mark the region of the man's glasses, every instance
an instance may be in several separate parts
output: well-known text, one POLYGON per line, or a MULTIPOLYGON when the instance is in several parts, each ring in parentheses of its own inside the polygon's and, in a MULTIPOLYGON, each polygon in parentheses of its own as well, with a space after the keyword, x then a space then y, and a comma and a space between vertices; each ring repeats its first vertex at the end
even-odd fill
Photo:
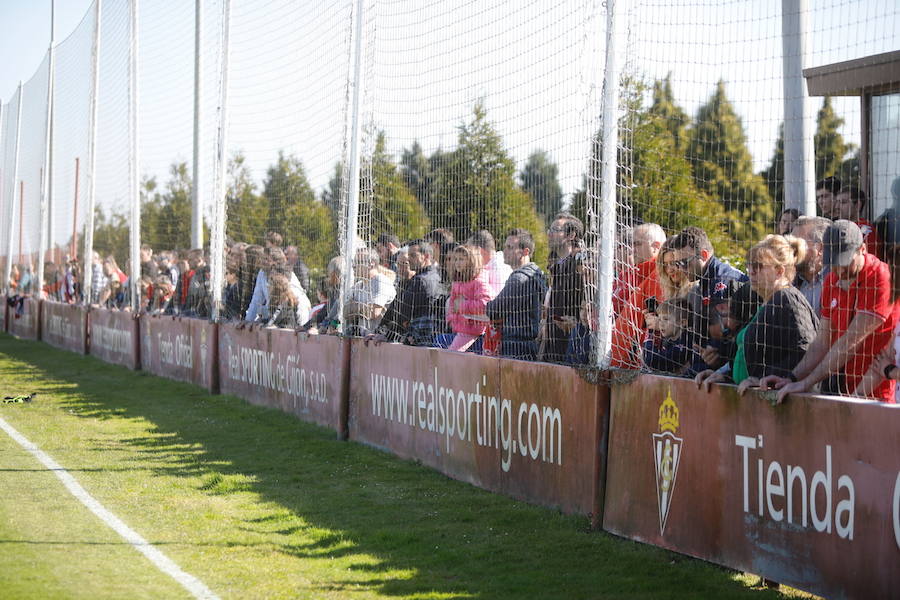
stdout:
POLYGON ((676 260, 666 261, 663 264, 664 268, 676 268, 681 270, 685 270, 698 256, 692 256, 676 260))

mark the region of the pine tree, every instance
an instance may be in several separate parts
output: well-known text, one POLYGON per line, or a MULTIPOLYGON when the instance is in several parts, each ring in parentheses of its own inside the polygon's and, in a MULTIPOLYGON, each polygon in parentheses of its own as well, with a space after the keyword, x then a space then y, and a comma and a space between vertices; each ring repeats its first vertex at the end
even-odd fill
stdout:
POLYGON ((839 129, 844 125, 844 120, 835 113, 829 96, 825 96, 822 107, 817 113, 817 128, 814 137, 816 180, 835 175, 840 171, 845 158, 854 148, 853 144, 845 143, 839 129))
POLYGON ((765 182, 770 195, 778 208, 775 214, 780 214, 782 210, 784 199, 784 122, 779 125, 777 140, 774 153, 770 163, 769 167, 760 173, 761 176, 765 182))
POLYGON ((226 235, 238 242, 263 245, 268 212, 266 199, 256 193, 256 185, 246 164, 246 158, 241 152, 237 152, 230 159, 228 165, 228 176, 226 222, 226 235))
POLYGON ((380 132, 377 137, 375 149, 371 161, 371 174, 374 185, 361 187, 373 191, 369 200, 369 230, 361 233, 365 239, 373 240, 381 232, 396 234, 402 241, 422 237, 428 230, 429 222, 424 209, 410 190, 397 166, 386 150, 386 142, 384 133, 380 132))
POLYGON ((558 167, 544 150, 537 150, 530 155, 520 176, 520 183, 523 190, 531 196, 537 211, 547 223, 562 208, 562 190, 558 180, 558 167))
POLYGON ((488 229, 497 240, 504 240, 509 229, 519 227, 527 229, 534 235, 537 245, 536 260, 543 262, 547 255, 546 235, 542 221, 536 212, 530 197, 516 185, 514 178, 515 165, 503 147, 502 139, 488 120, 483 103, 479 102, 474 107, 472 120, 459 126, 458 147, 451 153, 440 153, 431 164, 435 166, 434 177, 425 207, 433 227, 445 227, 450 229, 457 239, 466 239, 473 231, 488 229))
POLYGON ((267 178, 264 183, 263 196, 268 205, 267 229, 282 233, 285 245, 297 245, 304 260, 311 269, 322 269, 335 253, 337 243, 334 222, 331 213, 324 203, 316 197, 308 181, 301 161, 297 158, 279 153, 277 162, 267 170, 267 178))
POLYGON ((753 171, 752 158, 746 144, 746 138, 742 124, 725 92, 725 84, 720 79, 715 91, 707 103, 699 108, 694 126, 689 131, 687 157, 691 162, 695 183, 698 189, 719 202, 724 210, 729 235, 744 246, 761 239, 770 228, 774 218, 774 206, 763 179, 753 171))
POLYGON ((687 114, 675 101, 671 83, 671 73, 662 80, 656 80, 653 85, 652 103, 649 109, 648 113, 665 124, 666 129, 670 132, 676 148, 683 152, 687 139, 686 133, 690 118, 687 114))

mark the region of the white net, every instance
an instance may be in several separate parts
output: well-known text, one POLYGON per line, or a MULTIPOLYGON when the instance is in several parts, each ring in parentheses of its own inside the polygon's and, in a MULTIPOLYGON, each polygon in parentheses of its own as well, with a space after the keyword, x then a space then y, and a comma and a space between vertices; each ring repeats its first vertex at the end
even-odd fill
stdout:
POLYGON ((2 161, 0 165, 0 216, 6 225, 0 228, 0 255, 2 255, 2 272, 5 279, 3 289, 9 290, 9 280, 12 275, 12 247, 11 242, 12 228, 9 224, 14 221, 13 211, 17 200, 16 165, 17 128, 19 105, 19 96, 18 91, 2 108, 2 121, 0 121, 0 145, 2 161))
POLYGON ((95 29, 95 12, 88 11, 78 26, 55 48, 54 69, 53 146, 52 193, 49 198, 48 211, 48 251, 45 264, 45 286, 50 300, 77 304, 83 300, 81 289, 83 266, 86 262, 84 254, 84 233, 87 211, 87 194, 91 116, 90 112, 93 89, 93 63, 91 59, 95 29))

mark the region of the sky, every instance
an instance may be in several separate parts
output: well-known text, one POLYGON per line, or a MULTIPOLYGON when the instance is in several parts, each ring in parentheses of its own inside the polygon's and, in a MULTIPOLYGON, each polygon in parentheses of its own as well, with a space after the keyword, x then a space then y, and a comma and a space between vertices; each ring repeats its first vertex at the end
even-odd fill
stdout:
MULTIPOLYGON (((440 2, 424 0, 379 0, 367 3, 363 109, 365 138, 371 143, 374 131, 383 130, 394 156, 418 141, 427 153, 456 146, 459 124, 469 119, 474 104, 481 99, 519 169, 533 151, 543 148, 558 165, 564 193, 571 194, 580 185, 591 134, 597 129, 606 22, 599 0, 440 2)), ((322 190, 341 155, 346 116, 350 7, 348 0, 233 0, 227 143, 229 154, 242 151, 257 183, 281 151, 301 157, 313 187, 322 190)), ((625 67, 652 79, 671 73, 676 99, 692 116, 722 78, 744 124, 757 171, 768 166, 782 114, 780 0, 632 0, 625 18, 627 34, 625 67)), ((191 161, 193 68, 193 3, 188 0, 146 0, 141 3, 141 172, 165 182, 172 161, 191 161)), ((895 0, 811 0, 809 67, 900 48, 900 9, 895 0)), ((7 103, 20 80, 31 79, 45 55, 49 36, 50 0, 0 0, 0 23, 6 25, 0 40, 0 69, 0 99, 7 103)), ((124 87, 103 83, 123 82, 124 62, 102 66, 100 143, 107 153, 98 180, 100 201, 112 204, 121 194, 121 154, 127 152, 124 87)), ((218 1, 205 0, 203 70, 202 170, 212 172, 220 56, 216 41, 218 1)), ((57 1, 56 32, 62 48, 85 47, 89 27, 65 43, 90 7, 88 0, 57 1)), ((105 50, 126 51, 127 21, 123 0, 104 0, 105 50)), ((834 104, 847 121, 843 134, 851 141, 858 141, 858 99, 838 98, 834 104)), ((86 58, 68 68, 72 88, 83 85, 86 58)), ((64 164, 82 152, 73 143, 64 164)), ((211 205, 211 189, 202 193, 211 205)), ((812 99, 816 111, 822 100, 812 99)))

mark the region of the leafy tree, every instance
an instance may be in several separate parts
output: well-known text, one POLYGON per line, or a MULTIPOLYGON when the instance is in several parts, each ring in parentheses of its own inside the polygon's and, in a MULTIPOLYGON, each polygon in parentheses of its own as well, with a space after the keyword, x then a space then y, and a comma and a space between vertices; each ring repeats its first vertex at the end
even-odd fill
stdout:
POLYGON ((343 163, 339 162, 335 164, 333 174, 329 181, 328 187, 322 191, 321 199, 324 203, 334 215, 338 215, 340 210, 340 200, 343 172, 343 163))
POLYGON ((267 228, 282 233, 285 245, 297 245, 306 264, 313 269, 322 269, 336 250, 337 237, 333 218, 329 209, 321 200, 317 199, 308 181, 302 162, 297 158, 280 152, 276 164, 268 169, 263 191, 263 196, 268 205, 267 228))
POLYGON ((466 239, 473 231, 488 229, 498 241, 504 239, 508 229, 522 227, 532 232, 537 243, 536 260, 543 262, 547 256, 546 237, 543 224, 528 194, 516 185, 514 178, 515 164, 506 152, 500 136, 487 118, 486 109, 481 101, 474 106, 472 120, 459 126, 458 146, 452 153, 440 155, 433 163, 436 167, 425 207, 434 227, 445 227, 450 229, 458 239, 466 239))
POLYGON ((93 249, 102 257, 113 255, 116 259, 120 267, 124 269, 130 250, 130 237, 128 221, 124 215, 114 212, 106 213, 101 206, 97 205, 94 212, 94 224, 93 249))
POLYGON ((537 212, 546 220, 550 219, 562 209, 562 190, 558 180, 558 166, 550 159, 548 154, 542 150, 537 150, 530 155, 520 176, 521 188, 530 195, 535 205, 537 212))
MULTIPOLYGON (((186 162, 181 162, 170 165, 170 177, 163 192, 159 192, 155 178, 144 178, 142 183, 141 224, 141 241, 157 249, 183 249, 191 247, 192 185, 186 162)), ((204 237, 208 240, 208 230, 204 237)))
POLYGON ((664 125, 671 135, 677 149, 683 153, 687 139, 687 128, 690 122, 690 117, 675 101, 671 83, 671 73, 664 79, 655 81, 653 85, 652 102, 648 112, 664 125))
POLYGON ((782 210, 784 199, 784 123, 780 123, 779 127, 775 150, 771 161, 769 167, 760 173, 767 186, 770 195, 778 208, 775 214, 780 214, 782 210))
POLYGON ((828 176, 837 175, 841 169, 845 158, 854 148, 854 144, 846 143, 840 133, 840 129, 844 124, 844 120, 835 113, 829 96, 825 96, 822 107, 817 113, 817 128, 814 137, 816 179, 818 180, 828 176))
POLYGON ((368 231, 359 231, 365 239, 373 239, 382 232, 394 233, 402 240, 414 239, 423 236, 429 228, 429 221, 424 209, 410 190, 397 166, 386 150, 386 142, 384 133, 380 132, 377 137, 375 149, 371 160, 372 194, 368 206, 369 211, 368 231))
POLYGON ((759 239, 769 230, 774 219, 774 206, 762 178, 753 172, 751 155, 746 144, 746 138, 742 124, 725 92, 725 83, 720 80, 708 102, 699 109, 693 126, 689 131, 687 157, 691 161, 696 186, 721 204, 724 210, 728 234, 744 246, 759 239))
POLYGON ((228 165, 228 186, 226 196, 227 201, 226 222, 226 235, 237 241, 253 244, 263 244, 268 214, 268 205, 267 200, 256 193, 256 185, 246 164, 246 158, 241 152, 237 152, 230 159, 228 165))

